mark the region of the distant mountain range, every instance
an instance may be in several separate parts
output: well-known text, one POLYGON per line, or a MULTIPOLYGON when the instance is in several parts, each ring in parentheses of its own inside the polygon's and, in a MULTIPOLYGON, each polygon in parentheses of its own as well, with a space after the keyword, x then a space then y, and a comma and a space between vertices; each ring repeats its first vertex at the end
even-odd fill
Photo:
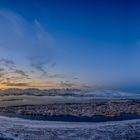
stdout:
POLYGON ((120 91, 116 90, 91 90, 87 91, 78 89, 56 89, 42 90, 34 88, 29 88, 31 89, 10 89, 0 90, 0 96, 11 95, 24 95, 41 96, 64 96, 81 97, 92 97, 96 99, 98 98, 101 99, 108 99, 117 98, 121 99, 122 97, 122 99, 129 98, 135 99, 136 98, 140 98, 140 91, 139 93, 127 92, 120 91))
POLYGON ((131 99, 136 98, 140 98, 140 93, 127 92, 115 90, 97 90, 95 91, 91 91, 86 93, 85 92, 86 96, 90 97, 101 98, 108 98, 106 99, 117 98, 122 99, 129 98, 133 98, 131 99))
POLYGON ((35 88, 21 89, 11 88, 13 89, 9 88, 11 89, 0 90, 0 96, 5 95, 24 95, 22 94, 26 95, 30 95, 41 96, 58 96, 56 95, 62 96, 66 96, 64 95, 68 96, 72 96, 77 95, 83 92, 82 90, 78 89, 67 89, 69 88, 63 89, 53 89, 43 90, 35 88))

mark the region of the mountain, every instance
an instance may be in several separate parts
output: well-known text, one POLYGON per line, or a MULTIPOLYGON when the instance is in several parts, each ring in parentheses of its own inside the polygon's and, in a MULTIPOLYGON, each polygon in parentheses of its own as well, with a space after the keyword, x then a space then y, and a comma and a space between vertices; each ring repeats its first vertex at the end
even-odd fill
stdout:
POLYGON ((123 98, 121 99, 126 98, 133 98, 131 99, 136 98, 140 98, 140 93, 126 92, 115 90, 98 90, 94 91, 90 91, 85 93, 84 95, 87 97, 103 98, 111 99, 112 98, 118 98, 120 99, 123 98))
POLYGON ((10 89, 0 90, 0 96, 9 95, 25 95, 42 96, 66 96, 70 97, 68 96, 75 97, 91 97, 97 99, 115 99, 113 98, 122 99, 129 98, 133 99, 140 98, 140 92, 127 92, 116 90, 91 90, 87 91, 78 89, 55 89, 43 90, 32 88, 28 89, 10 89))

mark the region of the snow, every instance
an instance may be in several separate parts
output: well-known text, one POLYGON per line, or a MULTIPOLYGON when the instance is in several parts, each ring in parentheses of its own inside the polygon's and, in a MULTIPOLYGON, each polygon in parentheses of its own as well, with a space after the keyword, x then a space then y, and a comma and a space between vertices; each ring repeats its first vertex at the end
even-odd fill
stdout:
POLYGON ((12 138, 16 140, 22 140, 26 139, 35 140, 67 140, 65 139, 72 140, 92 140, 96 139, 103 140, 118 140, 133 139, 137 140, 140 139, 140 119, 136 120, 119 121, 113 122, 94 123, 70 122, 58 122, 40 121, 26 120, 19 118, 12 118, 0 116, 0 135, 1 137, 12 138))
POLYGON ((84 95, 86 96, 98 98, 109 99, 117 98, 122 99, 124 98, 125 99, 131 98, 134 99, 140 98, 140 93, 136 93, 126 92, 114 90, 96 90, 94 91, 86 92, 84 95))

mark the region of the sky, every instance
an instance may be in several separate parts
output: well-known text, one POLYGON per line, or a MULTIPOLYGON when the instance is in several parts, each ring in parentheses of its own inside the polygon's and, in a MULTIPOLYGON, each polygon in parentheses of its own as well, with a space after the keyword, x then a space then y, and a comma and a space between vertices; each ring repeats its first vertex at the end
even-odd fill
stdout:
POLYGON ((132 87, 139 87, 140 83, 140 7, 140 3, 136 0, 66 0, 13 0, 0 0, 0 88, 39 88, 43 89, 54 88, 115 88, 134 86, 132 87))

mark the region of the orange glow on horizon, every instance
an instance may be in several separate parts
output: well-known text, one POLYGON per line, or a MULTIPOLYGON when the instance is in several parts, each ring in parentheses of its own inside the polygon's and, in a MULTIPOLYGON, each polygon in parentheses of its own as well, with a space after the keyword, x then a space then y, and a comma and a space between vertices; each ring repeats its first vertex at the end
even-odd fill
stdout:
POLYGON ((83 87, 82 86, 77 84, 77 85, 70 87, 61 86, 59 83, 49 82, 45 83, 37 82, 33 82, 35 83, 30 83, 30 85, 28 86, 14 86, 0 85, 0 90, 11 89, 25 89, 36 88, 41 90, 48 89, 59 89, 68 88, 72 88, 83 89, 83 87))

